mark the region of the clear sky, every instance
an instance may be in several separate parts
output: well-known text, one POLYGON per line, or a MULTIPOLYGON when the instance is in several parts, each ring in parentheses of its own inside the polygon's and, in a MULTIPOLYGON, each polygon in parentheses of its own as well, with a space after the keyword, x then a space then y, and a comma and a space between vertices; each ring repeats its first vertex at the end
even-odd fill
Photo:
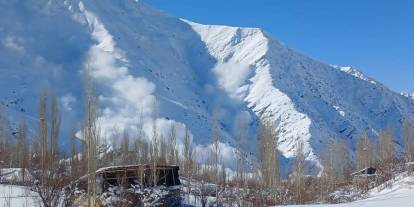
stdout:
POLYGON ((143 0, 144 2, 160 9, 173 16, 179 17, 206 24, 219 24, 249 27, 260 27, 277 39, 292 48, 325 63, 347 66, 353 66, 397 91, 414 91, 414 0, 143 0))

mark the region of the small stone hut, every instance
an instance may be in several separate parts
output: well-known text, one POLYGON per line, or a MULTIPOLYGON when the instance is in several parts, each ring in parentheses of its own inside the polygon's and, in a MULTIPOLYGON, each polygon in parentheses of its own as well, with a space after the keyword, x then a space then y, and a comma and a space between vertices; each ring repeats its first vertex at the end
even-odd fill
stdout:
POLYGON ((154 187, 154 175, 156 176, 155 181, 157 186, 173 186, 180 185, 179 174, 179 167, 172 165, 156 165, 154 170, 154 166, 150 165, 126 165, 124 166, 114 166, 102 168, 97 171, 96 176, 98 181, 98 185, 100 185, 103 191, 107 190, 109 186, 128 186, 135 185, 139 184, 145 187, 154 187))

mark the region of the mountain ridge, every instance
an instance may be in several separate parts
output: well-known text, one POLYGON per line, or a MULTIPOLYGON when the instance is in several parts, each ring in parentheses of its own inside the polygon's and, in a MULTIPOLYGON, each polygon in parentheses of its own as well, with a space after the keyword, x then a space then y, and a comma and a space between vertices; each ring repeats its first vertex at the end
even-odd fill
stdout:
MULTIPOLYGON (((80 123, 82 95, 82 71, 86 66, 90 68, 97 87, 100 110, 99 122, 103 128, 103 135, 109 137, 114 127, 134 133, 138 122, 142 123, 144 132, 149 136, 151 132, 151 115, 154 96, 158 98, 159 116, 157 123, 161 134, 166 136, 171 125, 176 125, 178 137, 182 137, 186 126, 190 129, 195 142, 203 153, 207 154, 214 108, 219 111, 220 124, 223 134, 223 156, 231 166, 236 141, 232 138, 236 129, 233 122, 241 113, 246 115, 249 119, 251 145, 260 116, 265 114, 279 123, 279 152, 288 159, 294 156, 298 140, 305 143, 304 152, 313 172, 321 168, 320 159, 330 138, 347 139, 354 149, 359 134, 367 130, 371 136, 377 135, 380 129, 395 128, 401 144, 401 124, 404 117, 414 123, 414 103, 353 68, 333 66, 314 60, 289 48, 258 28, 245 28, 214 25, 204 25, 169 16, 147 5, 133 1, 114 1, 66 0, 62 2, 36 1, 20 4, 2 0, 0 27, 3 38, 0 53, 9 61, 0 61, 0 67, 4 76, 0 79, 5 86, 1 95, 2 100, 19 100, 19 106, 2 104, 10 117, 16 117, 12 111, 35 117, 37 109, 29 109, 36 101, 37 90, 53 86, 60 89, 58 93, 64 114, 63 131, 69 129, 71 123, 80 123), (10 25, 6 20, 16 18, 16 25, 10 25), (6 77, 15 77, 15 82, 6 77), (26 24, 35 25, 26 28, 26 24)), ((35 131, 35 120, 32 124, 35 131)))

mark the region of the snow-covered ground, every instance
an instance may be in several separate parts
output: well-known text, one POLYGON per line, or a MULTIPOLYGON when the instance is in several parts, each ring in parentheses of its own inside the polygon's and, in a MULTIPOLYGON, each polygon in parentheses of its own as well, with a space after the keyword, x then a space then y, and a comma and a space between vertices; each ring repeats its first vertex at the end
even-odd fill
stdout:
POLYGON ((360 200, 349 203, 337 204, 308 205, 302 205, 299 207, 406 207, 414 205, 414 175, 406 177, 399 179, 394 183, 393 183, 392 187, 378 190, 376 189, 370 191, 367 199, 360 200))
POLYGON ((10 185, 4 185, 0 184, 0 207, 35 207, 40 206, 39 201, 37 195, 26 187, 10 185))
POLYGON ((33 178, 29 170, 25 169, 24 178, 23 180, 23 176, 22 169, 20 168, 1 168, 0 171, 0 182, 26 182, 33 181, 33 178))

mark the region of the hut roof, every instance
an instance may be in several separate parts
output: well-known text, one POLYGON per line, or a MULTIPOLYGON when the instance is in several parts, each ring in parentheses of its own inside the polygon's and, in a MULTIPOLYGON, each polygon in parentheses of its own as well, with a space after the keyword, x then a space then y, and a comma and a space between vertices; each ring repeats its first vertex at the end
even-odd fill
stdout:
MULTIPOLYGON (((149 164, 143 164, 141 165, 122 165, 105 167, 101 168, 96 171, 96 173, 108 172, 111 171, 124 170, 133 169, 146 168, 150 168, 153 166, 149 164)), ((179 167, 175 165, 156 165, 156 168, 159 169, 175 169, 179 170, 179 167)))
POLYGON ((366 175, 375 175, 377 170, 377 169, 373 167, 366 167, 351 174, 351 176, 366 175))

